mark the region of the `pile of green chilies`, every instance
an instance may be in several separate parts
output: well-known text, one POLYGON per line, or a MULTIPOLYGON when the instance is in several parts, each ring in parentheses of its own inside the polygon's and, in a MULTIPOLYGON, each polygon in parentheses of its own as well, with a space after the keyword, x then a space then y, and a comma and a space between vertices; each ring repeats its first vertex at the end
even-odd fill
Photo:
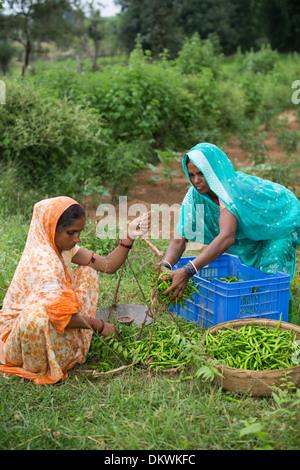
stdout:
POLYGON ((232 283, 239 282, 243 282, 243 279, 238 279, 238 278, 234 276, 230 276, 228 274, 226 278, 225 278, 220 277, 216 278, 224 282, 232 283))
MULTIPOLYGON (((167 321, 157 320, 154 328, 149 355, 148 357, 150 331, 151 325, 149 325, 142 330, 145 335, 142 339, 137 339, 139 328, 134 325, 127 327, 123 327, 118 339, 118 343, 122 345, 123 350, 126 351, 125 357, 135 362, 143 365, 147 358, 148 358, 150 368, 156 368, 160 369, 175 368, 189 364, 190 360, 190 344, 179 329, 172 320, 167 321)), ((179 323, 183 325, 184 330, 194 342, 200 342, 202 335, 198 328, 192 323, 179 319, 179 323)))
POLYGON ((298 364, 293 359, 293 355, 299 346, 296 342, 297 337, 296 333, 291 330, 279 331, 281 320, 275 329, 267 327, 251 324, 245 325, 239 329, 228 328, 226 329, 216 330, 216 334, 212 335, 209 330, 206 332, 205 345, 206 351, 210 357, 217 359, 218 362, 226 366, 248 370, 272 370, 292 367, 298 364))
POLYGON ((194 277, 190 278, 188 282, 185 290, 181 299, 170 300, 174 292, 172 290, 168 295, 163 295, 163 292, 170 287, 172 283, 172 279, 168 278, 163 280, 162 277, 167 276, 168 272, 155 273, 153 270, 152 275, 152 288, 157 287, 160 298, 164 301, 168 308, 173 304, 174 306, 179 305, 185 309, 185 305, 188 300, 193 300, 194 293, 199 293, 197 288, 198 284, 195 286, 194 277))
POLYGON ((221 277, 217 277, 212 279, 209 278, 205 279, 210 282, 211 282, 216 279, 224 282, 231 283, 242 282, 245 280, 241 279, 240 279, 234 276, 227 275, 227 277, 225 278, 221 277))

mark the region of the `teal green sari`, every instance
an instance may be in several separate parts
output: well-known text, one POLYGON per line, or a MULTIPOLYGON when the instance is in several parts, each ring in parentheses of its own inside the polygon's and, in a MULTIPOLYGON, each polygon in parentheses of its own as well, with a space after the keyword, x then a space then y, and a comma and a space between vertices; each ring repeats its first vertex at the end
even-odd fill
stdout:
POLYGON ((183 168, 191 184, 182 204, 177 229, 179 235, 189 240, 209 245, 219 233, 219 220, 220 208, 207 195, 198 193, 192 184, 189 177, 186 163, 187 157, 196 165, 203 174, 211 190, 215 193, 225 206, 237 219, 237 226, 235 242, 226 252, 240 257, 245 264, 256 268, 266 273, 287 272, 292 280, 295 274, 296 260, 296 246, 300 244, 300 202, 291 191, 279 184, 240 172, 235 170, 225 153, 212 144, 202 143, 192 148, 183 158, 183 168))

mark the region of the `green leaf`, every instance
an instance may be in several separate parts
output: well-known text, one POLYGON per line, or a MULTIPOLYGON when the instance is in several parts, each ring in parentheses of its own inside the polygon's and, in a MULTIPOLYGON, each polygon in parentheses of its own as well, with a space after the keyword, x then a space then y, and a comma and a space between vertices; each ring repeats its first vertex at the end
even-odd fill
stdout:
POLYGON ((240 431, 239 436, 242 437, 249 434, 254 434, 259 433, 261 432, 263 428, 261 424, 259 423, 253 423, 245 427, 240 431))

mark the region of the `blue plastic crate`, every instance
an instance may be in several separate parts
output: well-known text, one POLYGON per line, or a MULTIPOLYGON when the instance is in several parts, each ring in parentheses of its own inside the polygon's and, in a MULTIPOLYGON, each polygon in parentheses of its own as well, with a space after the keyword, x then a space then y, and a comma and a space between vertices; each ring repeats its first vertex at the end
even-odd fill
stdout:
MULTIPOLYGON (((176 313, 190 321, 210 327, 220 323, 232 320, 250 318, 258 318, 279 320, 281 313, 283 322, 288 320, 290 277, 287 273, 266 274, 255 268, 250 267, 242 263, 239 257, 227 254, 223 254, 213 262, 200 270, 194 277, 195 284, 201 283, 198 287, 199 294, 195 293, 192 301, 187 301, 184 309, 180 306, 175 307, 176 313), (243 282, 230 283, 222 281, 216 278, 226 278, 228 274, 242 280, 243 282)), ((182 257, 172 270, 181 268, 181 267, 195 257, 182 257)))

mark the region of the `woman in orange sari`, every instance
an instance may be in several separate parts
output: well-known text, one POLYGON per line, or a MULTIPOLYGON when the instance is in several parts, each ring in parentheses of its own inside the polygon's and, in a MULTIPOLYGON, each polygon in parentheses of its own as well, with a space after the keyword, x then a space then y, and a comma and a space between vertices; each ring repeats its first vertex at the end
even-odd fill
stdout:
POLYGON ((3 302, 3 307, 0 313, 0 373, 7 373, 20 376, 33 381, 38 384, 51 384, 67 377, 67 371, 77 363, 84 363, 94 330, 104 337, 117 334, 118 330, 111 324, 95 318, 97 306, 99 285, 98 272, 113 273, 123 264, 139 230, 147 230, 149 222, 148 215, 137 218, 129 224, 128 231, 117 247, 106 258, 81 248, 77 244, 86 221, 85 211, 76 201, 68 197, 57 197, 38 202, 35 206, 24 251, 3 302), (71 262, 79 265, 72 272, 70 268, 71 262))

